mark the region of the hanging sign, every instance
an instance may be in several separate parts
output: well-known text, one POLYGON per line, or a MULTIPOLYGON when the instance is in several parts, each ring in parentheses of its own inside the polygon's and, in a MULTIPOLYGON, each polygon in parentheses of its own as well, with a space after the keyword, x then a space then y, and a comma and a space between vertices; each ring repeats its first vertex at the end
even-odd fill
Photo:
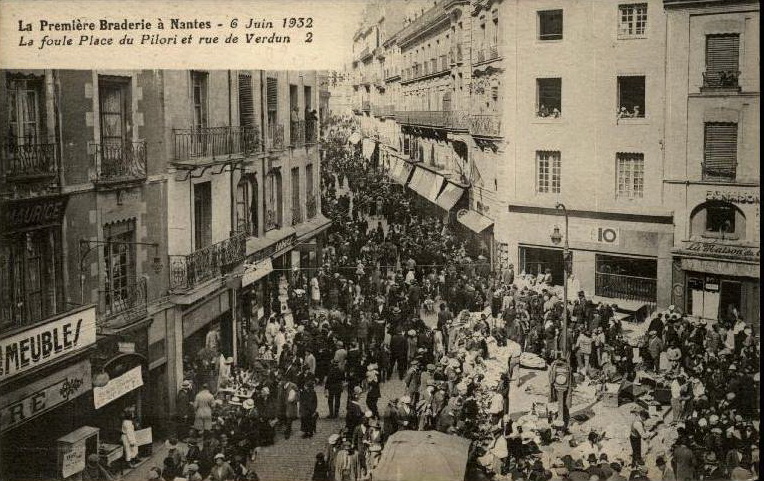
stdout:
POLYGON ((104 387, 93 387, 94 401, 94 408, 98 409, 126 394, 143 385, 142 372, 142 366, 138 365, 120 376, 110 380, 104 387))

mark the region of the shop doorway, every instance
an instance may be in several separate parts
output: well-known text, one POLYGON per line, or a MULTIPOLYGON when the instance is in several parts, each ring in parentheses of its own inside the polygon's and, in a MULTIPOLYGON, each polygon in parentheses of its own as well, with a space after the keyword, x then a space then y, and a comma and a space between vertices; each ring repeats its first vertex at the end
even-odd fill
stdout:
POLYGON ((520 271, 528 274, 532 274, 536 276, 547 273, 547 269, 551 272, 553 285, 562 285, 564 278, 564 268, 563 249, 541 248, 537 248, 521 246, 519 249, 520 271))
POLYGON ((738 316, 741 312, 742 288, 741 282, 722 280, 720 285, 719 304, 719 310, 718 319, 733 321, 736 317, 736 312, 738 316))

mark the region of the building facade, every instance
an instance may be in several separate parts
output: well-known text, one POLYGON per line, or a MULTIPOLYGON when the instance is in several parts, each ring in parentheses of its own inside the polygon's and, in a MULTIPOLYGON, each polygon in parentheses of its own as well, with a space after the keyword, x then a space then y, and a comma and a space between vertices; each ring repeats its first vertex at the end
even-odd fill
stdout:
POLYGON ((667 75, 666 162, 664 184, 666 201, 673 211, 675 228, 673 249, 672 290, 673 303, 694 316, 711 320, 730 318, 736 311, 758 331, 760 302, 759 272, 760 260, 760 153, 759 6, 757 2, 705 2, 666 0, 667 23, 667 75))
POLYGON ((2 223, 0 238, 0 309, 2 316, 0 343, 3 352, 2 441, 2 479, 58 478, 76 467, 61 464, 60 446, 77 438, 78 448, 96 452, 92 433, 118 451, 122 411, 133 408, 142 427, 151 427, 154 441, 170 434, 177 390, 184 377, 184 358, 192 358, 213 339, 223 355, 243 359, 251 354, 250 331, 272 311, 281 311, 291 319, 283 294, 285 281, 320 265, 321 233, 330 222, 320 214, 318 136, 318 85, 315 71, 82 71, 2 71, 0 122, 5 133, 0 180, 2 223), (46 462, 31 466, 11 461, 28 447, 47 449, 46 462))

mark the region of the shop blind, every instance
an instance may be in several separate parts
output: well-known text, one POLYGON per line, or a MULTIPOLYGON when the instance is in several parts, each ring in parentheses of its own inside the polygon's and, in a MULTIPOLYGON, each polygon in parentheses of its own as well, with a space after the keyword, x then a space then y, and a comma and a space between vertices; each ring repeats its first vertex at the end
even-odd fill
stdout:
POLYGON ((710 177, 715 178, 719 177, 727 179, 734 180, 737 161, 737 123, 723 123, 711 122, 705 124, 705 146, 703 172, 705 177, 710 177))
POLYGON ((267 94, 267 109, 270 111, 277 111, 277 93, 278 95, 277 80, 274 78, 267 78, 266 90, 267 94))
POLYGON ((239 105, 240 125, 247 127, 255 125, 254 103, 252 84, 252 79, 251 75, 239 74, 238 78, 239 98, 239 105))
POLYGON ((739 34, 724 34, 722 35, 708 35, 706 46, 706 69, 710 72, 728 71, 737 72, 739 67, 739 34))

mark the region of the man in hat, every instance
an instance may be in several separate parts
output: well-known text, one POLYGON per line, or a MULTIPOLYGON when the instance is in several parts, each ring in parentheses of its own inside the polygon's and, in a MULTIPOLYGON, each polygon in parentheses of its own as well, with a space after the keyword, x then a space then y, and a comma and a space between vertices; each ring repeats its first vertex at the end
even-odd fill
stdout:
POLYGON ((366 405, 376 418, 379 416, 378 408, 377 404, 381 396, 379 384, 379 372, 376 364, 370 364, 367 369, 366 376, 366 385, 368 390, 366 396, 366 405))
POLYGON ((416 359, 412 359, 410 367, 403 379, 406 389, 406 393, 412 400, 412 404, 415 406, 418 400, 421 378, 421 372, 419 368, 419 361, 416 359))
POLYGON ((314 435, 316 426, 317 410, 317 396, 314 388, 314 384, 313 380, 307 380, 299 391, 299 412, 301 423, 302 438, 309 438, 314 435))
POLYGON ((326 379, 325 388, 326 388, 329 410, 328 418, 337 418, 339 414, 341 396, 343 388, 343 383, 345 379, 345 375, 339 367, 337 360, 332 360, 326 379))
POLYGON ((192 420, 193 412, 193 401, 192 384, 190 380, 184 380, 176 397, 176 432, 179 437, 184 438, 188 435, 188 429, 192 420))
POLYGON ((210 481, 230 481, 235 479, 235 472, 228 462, 226 462, 224 453, 219 453, 214 456, 215 464, 212 469, 209 477, 210 481))
POLYGON ((388 372, 388 379, 392 376, 393 369, 397 366, 399 378, 401 381, 407 369, 407 354, 408 344, 406 338, 400 330, 396 330, 392 336, 390 342, 390 356, 391 360, 388 372))
POLYGON ((630 440, 632 451, 632 466, 634 467, 645 464, 642 458, 642 441, 643 439, 647 440, 655 436, 656 432, 647 432, 644 426, 644 421, 648 419, 649 415, 644 410, 638 409, 633 409, 633 417, 630 429, 630 440))
POLYGON ((648 338, 647 349, 650 356, 650 362, 654 372, 658 373, 660 365, 660 355, 663 350, 664 345, 662 339, 658 337, 656 331, 648 331, 648 338))
POLYGON ((345 422, 346 428, 348 432, 352 433, 356 427, 363 422, 365 410, 359 401, 359 397, 362 392, 362 388, 359 386, 354 386, 350 401, 348 404, 345 422))

